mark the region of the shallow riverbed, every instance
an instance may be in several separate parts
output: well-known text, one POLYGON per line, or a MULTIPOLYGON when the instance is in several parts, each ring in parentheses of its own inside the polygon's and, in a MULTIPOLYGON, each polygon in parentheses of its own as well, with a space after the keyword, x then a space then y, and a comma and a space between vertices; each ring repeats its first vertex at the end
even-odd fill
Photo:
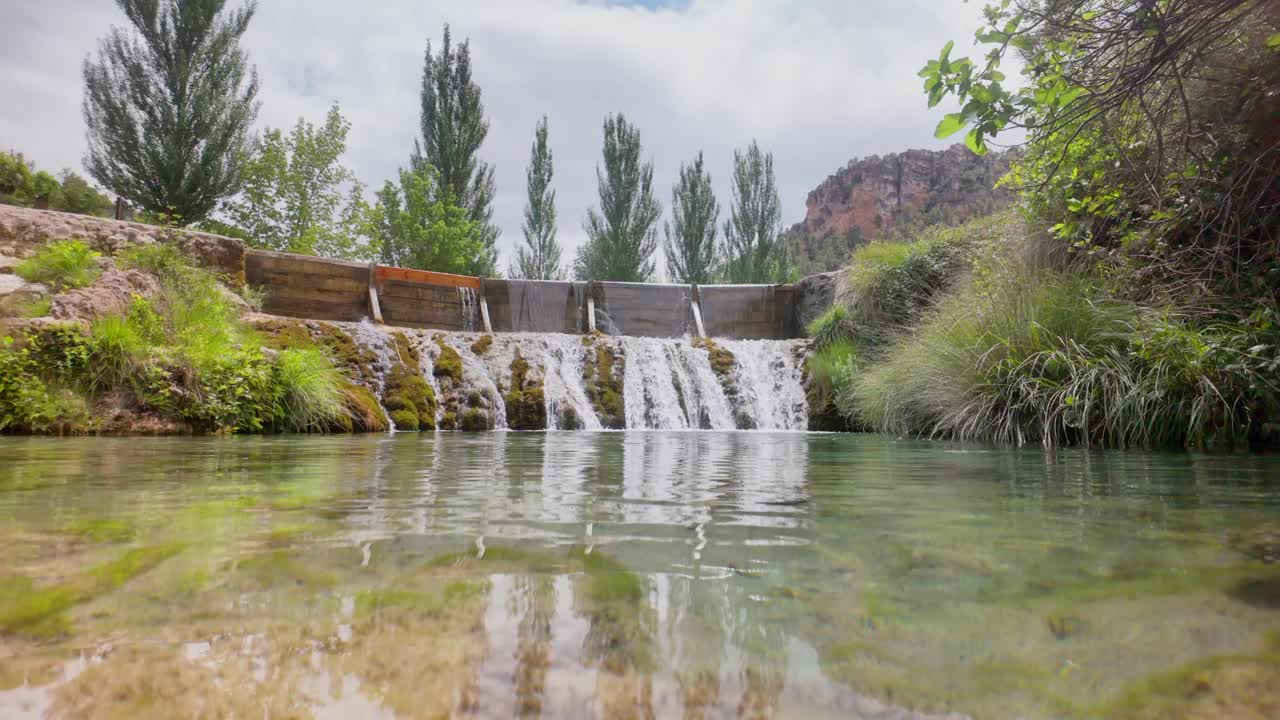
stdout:
POLYGON ((854 718, 1265 717, 1280 701, 1280 570, 1228 547, 1228 535, 1280 519, 1280 458, 968 448, 871 436, 788 433, 551 432, 320 437, 169 439, 0 439, 0 718, 110 718, 723 717, 854 718))

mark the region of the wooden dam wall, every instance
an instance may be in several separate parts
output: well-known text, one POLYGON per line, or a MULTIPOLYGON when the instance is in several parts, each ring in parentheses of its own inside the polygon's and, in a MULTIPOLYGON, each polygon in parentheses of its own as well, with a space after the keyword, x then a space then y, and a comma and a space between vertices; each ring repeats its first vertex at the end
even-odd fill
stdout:
POLYGON ((250 249, 245 250, 245 281, 264 292, 264 312, 311 319, 353 321, 367 319, 391 325, 456 331, 535 332, 583 333, 596 329, 607 333, 648 337, 675 337, 685 335, 757 339, 782 339, 802 336, 797 309, 796 285, 712 286, 599 282, 548 282, 477 278, 250 249))

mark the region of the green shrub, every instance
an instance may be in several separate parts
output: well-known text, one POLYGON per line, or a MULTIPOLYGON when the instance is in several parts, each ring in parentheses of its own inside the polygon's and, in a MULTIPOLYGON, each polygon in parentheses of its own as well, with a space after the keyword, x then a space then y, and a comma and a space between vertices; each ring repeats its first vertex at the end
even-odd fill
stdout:
POLYGON ((904 240, 872 242, 855 250, 849 272, 852 298, 842 325, 865 351, 872 351, 889 342, 901 331, 917 322, 940 294, 952 288, 973 269, 974 261, 980 250, 1008 245, 1009 238, 1017 237, 1020 223, 1015 213, 1007 212, 970 221, 958 227, 932 226, 916 232, 904 240))
POLYGON ((128 382, 136 373, 137 365, 146 357, 149 347, 147 339, 127 316, 102 316, 95 320, 91 328, 91 341, 93 361, 88 378, 90 387, 94 389, 122 385, 128 382))
POLYGON ((1261 343, 1259 334, 1239 326, 1200 327, 1187 318, 1142 307, 1114 296, 1097 280, 1081 275, 1040 273, 984 291, 974 287, 946 297, 911 335, 900 338, 879 361, 853 374, 839 401, 842 410, 871 428, 894 433, 1011 444, 1038 443, 1058 445, 1238 447, 1257 437, 1265 420, 1276 416, 1275 346, 1261 343))
POLYGON ((0 194, 13 196, 24 190, 29 183, 31 171, 29 166, 21 155, 9 152, 0 152, 0 194))
POLYGON ((344 410, 343 378, 326 355, 317 348, 303 349, 286 349, 279 354, 274 366, 274 378, 279 400, 276 414, 285 429, 296 431, 322 431, 331 427, 344 410))
POLYGON ((856 334, 856 328, 851 321, 848 309, 842 305, 835 305, 822 315, 813 321, 807 328, 807 334, 813 340, 815 349, 819 351, 831 345, 846 341, 852 341, 856 334))
POLYGON ((82 432, 89 428, 90 422, 87 405, 82 398, 70 390, 48 383, 38 375, 42 367, 37 349, 30 342, 19 345, 12 337, 0 337, 0 432, 22 431, 40 433, 55 433, 82 432))
POLYGON ((830 341, 817 349, 808 359, 806 365, 808 381, 808 403, 821 414, 826 414, 836 400, 844 392, 858 365, 858 355, 854 342, 846 337, 830 341))
POLYGON ((169 280, 180 279, 188 274, 190 266, 178 248, 172 245, 163 243, 149 243, 132 246, 121 252, 116 258, 117 266, 126 269, 135 269, 169 280))
POLYGON ((35 255, 19 264, 15 269, 16 274, 28 281, 48 284, 58 291, 82 287, 92 284, 102 272, 96 263, 101 254, 92 250, 81 240, 70 239, 53 242, 45 246, 35 255))

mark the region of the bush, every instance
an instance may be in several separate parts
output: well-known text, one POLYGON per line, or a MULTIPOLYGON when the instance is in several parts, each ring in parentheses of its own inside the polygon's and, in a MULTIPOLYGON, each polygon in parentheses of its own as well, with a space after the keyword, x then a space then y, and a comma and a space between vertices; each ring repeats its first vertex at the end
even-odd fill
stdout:
POLYGON ((92 250, 81 240, 69 239, 54 242, 47 245, 35 255, 19 264, 15 269, 16 274, 28 281, 48 284, 58 291, 83 287, 93 283, 102 272, 97 263, 100 253, 92 250))
POLYGON ((1147 308, 1115 297, 1096 279, 1080 275, 1040 273, 984 291, 974 287, 947 297, 911 335, 899 339, 880 362, 853 374, 839 401, 842 410, 872 428, 893 433, 1007 444, 1084 445, 1231 448, 1259 441, 1277 408, 1276 349, 1261 341, 1263 333, 1240 326, 1199 326, 1189 318, 1147 308))
POLYGON ((22 156, 11 152, 0 152, 0 195, 14 196, 27 187, 30 179, 30 168, 22 156))
POLYGON ((342 415, 345 401, 342 377, 328 357, 318 348, 288 349, 281 352, 275 363, 274 379, 279 398, 276 415, 285 429, 306 432, 327 430, 342 415))
POLYGON ((70 390, 47 382, 38 375, 43 366, 38 349, 31 343, 18 344, 12 337, 0 337, 0 432, 18 431, 44 433, 84 432, 90 425, 87 406, 83 399, 70 390))
POLYGON ((904 240, 871 242, 855 251, 849 271, 852 298, 844 325, 851 329, 860 347, 867 351, 872 351, 889 342, 902 330, 916 323, 940 294, 955 286, 971 269, 980 249, 1008 245, 1010 238, 1018 236, 1022 225, 1014 212, 1008 212, 971 221, 957 227, 933 226, 919 231, 904 240))

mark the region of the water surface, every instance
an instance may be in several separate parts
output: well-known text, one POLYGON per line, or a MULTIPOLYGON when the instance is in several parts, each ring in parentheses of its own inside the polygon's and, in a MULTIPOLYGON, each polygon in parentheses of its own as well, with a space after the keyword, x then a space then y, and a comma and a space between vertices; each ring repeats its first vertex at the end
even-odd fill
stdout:
POLYGON ((176 439, 0 439, 0 717, 231 717, 264 718, 571 717, 1023 718, 1173 716, 1264 717, 1280 686, 1280 579, 1275 569, 1228 548, 1227 535, 1280 518, 1280 458, 982 449, 863 436, 786 433, 547 433, 176 439))

